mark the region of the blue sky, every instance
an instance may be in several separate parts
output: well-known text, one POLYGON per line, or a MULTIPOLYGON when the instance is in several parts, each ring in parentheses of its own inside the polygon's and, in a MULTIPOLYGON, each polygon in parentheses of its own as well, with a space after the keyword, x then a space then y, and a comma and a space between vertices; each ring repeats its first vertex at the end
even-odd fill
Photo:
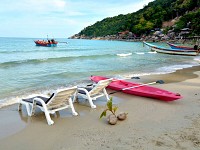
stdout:
POLYGON ((84 28, 95 23, 95 22, 100 21, 105 18, 110 17, 116 16, 120 14, 126 14, 131 13, 143 8, 144 4, 145 5, 154 0, 99 0, 98 2, 95 0, 1 0, 0 7, 0 37, 46 37, 47 33, 49 37, 62 38, 66 38, 75 34, 79 32, 84 28))

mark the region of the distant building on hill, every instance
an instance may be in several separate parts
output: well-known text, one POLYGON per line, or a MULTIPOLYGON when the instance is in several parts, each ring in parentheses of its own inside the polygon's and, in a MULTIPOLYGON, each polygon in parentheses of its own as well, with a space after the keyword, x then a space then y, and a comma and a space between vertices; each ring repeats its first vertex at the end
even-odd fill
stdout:
POLYGON ((117 36, 121 39, 131 39, 135 38, 135 34, 134 34, 131 32, 127 30, 126 31, 120 32, 118 32, 117 36))

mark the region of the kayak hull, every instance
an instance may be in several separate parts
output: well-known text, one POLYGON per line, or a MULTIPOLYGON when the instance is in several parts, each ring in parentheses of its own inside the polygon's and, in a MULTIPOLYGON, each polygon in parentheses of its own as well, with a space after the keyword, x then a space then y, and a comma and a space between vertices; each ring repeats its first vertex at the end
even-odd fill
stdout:
MULTIPOLYGON (((119 90, 124 93, 133 95, 145 97, 152 98, 164 101, 172 101, 177 100, 183 97, 180 94, 171 92, 169 91, 154 87, 146 85, 142 86, 142 84, 131 82, 123 80, 116 80, 114 79, 108 86, 107 88, 114 90, 119 91, 119 90), (121 90, 129 87, 135 87, 135 88, 131 88, 126 90, 121 90), (139 86, 141 87, 136 87, 134 86, 139 86)), ((100 76, 91 76, 91 80, 97 83, 98 81, 108 79, 108 78, 100 76)))

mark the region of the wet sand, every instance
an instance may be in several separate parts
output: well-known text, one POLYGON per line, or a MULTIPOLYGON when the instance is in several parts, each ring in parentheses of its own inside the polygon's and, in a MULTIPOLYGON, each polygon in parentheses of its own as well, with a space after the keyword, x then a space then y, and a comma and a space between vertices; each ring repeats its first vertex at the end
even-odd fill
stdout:
MULTIPOLYGON (((108 125, 105 118, 99 119, 100 114, 104 110, 106 102, 104 98, 101 98, 96 101, 97 109, 92 109, 88 106, 75 103, 74 105, 76 110, 79 114, 79 116, 73 117, 69 110, 64 110, 51 117, 55 123, 51 126, 47 125, 44 114, 39 111, 32 117, 28 117, 24 107, 21 113, 17 111, 17 105, 13 105, 0 110, 1 121, 0 122, 0 149, 39 150, 39 149, 48 150, 94 150, 103 149, 126 150, 135 149, 156 150, 193 149, 195 150, 200 149, 200 72, 200 66, 179 70, 177 72, 163 75, 143 76, 138 80, 134 79, 132 80, 135 82, 147 83, 159 80, 163 80, 166 84, 161 84, 151 85, 153 86, 179 93, 184 97, 179 100, 171 102, 165 102, 153 99, 128 95, 121 93, 120 92, 112 95, 114 103, 118 108, 117 113, 122 111, 128 113, 128 118, 124 121, 120 121, 114 126, 108 125)), ((108 93, 112 92, 110 89, 108 93)))

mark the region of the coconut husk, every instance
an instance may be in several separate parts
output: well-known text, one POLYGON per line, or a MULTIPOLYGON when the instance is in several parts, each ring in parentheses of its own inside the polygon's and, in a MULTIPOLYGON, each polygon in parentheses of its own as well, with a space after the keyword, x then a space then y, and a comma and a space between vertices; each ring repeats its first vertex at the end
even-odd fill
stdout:
POLYGON ((118 113, 117 118, 120 120, 124 120, 128 117, 127 116, 128 113, 123 112, 119 114, 118 113))
POLYGON ((117 117, 114 115, 112 114, 108 116, 107 120, 109 124, 114 125, 117 123, 117 117))

